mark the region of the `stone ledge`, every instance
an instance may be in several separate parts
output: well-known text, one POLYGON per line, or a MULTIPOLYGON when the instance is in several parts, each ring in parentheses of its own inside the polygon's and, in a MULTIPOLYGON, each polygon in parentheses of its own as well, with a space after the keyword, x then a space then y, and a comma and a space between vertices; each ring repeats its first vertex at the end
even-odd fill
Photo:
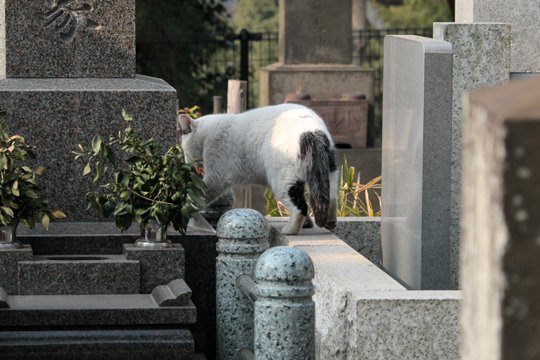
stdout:
POLYGON ((388 275, 327 230, 315 228, 302 230, 300 236, 280 235, 279 230, 284 225, 286 218, 269 219, 271 226, 271 240, 274 245, 296 246, 306 251, 312 259, 315 267, 315 294, 313 298, 317 309, 316 335, 317 343, 317 358, 341 360, 352 359, 379 359, 383 360, 424 359, 459 359, 459 321, 458 317, 461 295, 459 291, 408 291, 388 275))

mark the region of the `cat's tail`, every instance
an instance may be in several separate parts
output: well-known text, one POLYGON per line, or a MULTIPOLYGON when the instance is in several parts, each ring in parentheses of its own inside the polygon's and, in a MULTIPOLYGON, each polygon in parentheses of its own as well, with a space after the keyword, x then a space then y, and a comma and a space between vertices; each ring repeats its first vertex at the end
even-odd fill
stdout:
POLYGON ((336 165, 333 151, 328 136, 320 130, 303 133, 300 137, 300 157, 306 172, 306 179, 309 190, 310 198, 310 203, 313 211, 316 224, 320 227, 325 227, 328 217, 328 212, 330 197, 330 185, 329 174, 336 169, 336 165))

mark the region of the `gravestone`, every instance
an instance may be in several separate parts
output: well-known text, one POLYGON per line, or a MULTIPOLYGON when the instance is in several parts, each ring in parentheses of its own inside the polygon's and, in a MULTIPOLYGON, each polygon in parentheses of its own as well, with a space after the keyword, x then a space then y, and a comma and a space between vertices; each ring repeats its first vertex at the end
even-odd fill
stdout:
POLYGON ((540 181, 540 144, 537 137, 540 132, 540 77, 471 92, 465 101, 463 176, 463 200, 461 266, 463 295, 462 312, 462 360, 540 359, 540 344, 537 339, 540 329, 540 233, 540 193, 537 186, 540 181))
POLYGON ((412 289, 448 289, 450 285, 449 239, 450 233, 450 177, 452 106, 452 47, 450 43, 417 36, 387 36, 385 40, 383 122, 382 161, 382 175, 383 179, 381 232, 383 253, 383 268, 412 289))
POLYGON ((174 131, 176 112, 176 91, 163 80, 135 75, 135 0, 107 1, 90 0, 80 1, 61 0, 33 1, 4 0, 0 20, 4 34, 0 39, 1 60, 0 70, 7 78, 0 80, 0 110, 5 110, 8 131, 20 134, 37 147, 37 163, 46 166, 47 172, 40 180, 44 196, 49 199, 52 208, 61 208, 68 216, 69 221, 96 220, 96 216, 86 210, 85 194, 92 188, 91 178, 82 178, 82 168, 74 161, 72 152, 78 144, 88 145, 95 134, 107 137, 125 126, 120 112, 124 109, 135 116, 135 128, 146 137, 153 137, 166 146, 174 144, 174 131))
POLYGON ((460 23, 494 22, 509 23, 512 27, 511 72, 540 72, 540 3, 536 0, 515 0, 511 1, 503 0, 455 0, 455 22, 460 23))
POLYGON ((260 106, 282 103, 287 95, 295 92, 300 89, 305 93, 309 93, 314 100, 325 100, 338 99, 345 93, 365 94, 371 104, 373 100, 373 74, 371 70, 364 69, 352 64, 352 0, 335 1, 329 0, 297 0, 293 1, 279 0, 279 62, 260 70, 260 106))
POLYGON ((447 41, 452 44, 453 56, 453 83, 452 134, 451 181, 451 203, 450 264, 452 276, 451 289, 458 289, 459 230, 461 199, 461 183, 462 133, 463 121, 462 100, 464 92, 508 81, 510 68, 510 25, 506 24, 488 23, 460 24, 454 23, 434 23, 434 39, 447 41))

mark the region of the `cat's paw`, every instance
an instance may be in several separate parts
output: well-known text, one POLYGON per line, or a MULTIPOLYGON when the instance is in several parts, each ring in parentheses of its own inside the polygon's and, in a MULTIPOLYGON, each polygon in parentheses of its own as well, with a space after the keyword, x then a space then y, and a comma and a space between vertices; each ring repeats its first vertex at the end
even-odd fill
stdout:
POLYGON ((314 226, 313 220, 308 216, 307 216, 304 221, 303 226, 303 228, 313 228, 314 226))
POLYGON ((285 235, 296 235, 299 233, 300 229, 295 223, 287 223, 282 229, 281 233, 285 235))
POLYGON ((335 228, 337 224, 337 221, 333 220, 335 221, 328 221, 325 225, 324 227, 329 230, 331 230, 335 228))

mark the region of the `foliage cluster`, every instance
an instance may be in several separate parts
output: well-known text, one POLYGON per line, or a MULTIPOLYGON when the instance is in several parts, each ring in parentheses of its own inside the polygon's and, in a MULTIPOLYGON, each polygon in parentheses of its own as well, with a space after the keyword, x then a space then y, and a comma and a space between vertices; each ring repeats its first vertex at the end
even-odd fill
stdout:
POLYGON ((8 134, 5 123, 0 123, 0 226, 15 224, 20 221, 24 223, 32 229, 35 225, 35 218, 37 217, 44 227, 47 229, 52 218, 65 218, 66 216, 62 211, 58 210, 50 211, 48 208, 48 202, 40 196, 40 188, 37 182, 37 178, 45 172, 44 166, 38 166, 34 169, 22 164, 28 160, 35 158, 34 146, 29 145, 22 136, 8 134))
POLYGON ((97 182, 101 179, 103 183, 95 190, 86 194, 89 206, 105 217, 113 216, 118 227, 123 230, 127 229, 135 220, 143 229, 151 218, 163 225, 172 224, 177 231, 184 233, 189 219, 192 214, 205 206, 204 195, 205 187, 203 181, 190 164, 185 163, 183 153, 178 145, 170 147, 165 153, 155 139, 143 140, 135 134, 132 127, 133 117, 123 111, 126 128, 115 135, 110 135, 108 141, 94 135, 90 148, 86 149, 80 144, 74 153, 77 160, 82 160, 86 162, 83 172, 83 176, 94 174, 93 182, 97 182))
POLYGON ((387 28, 425 28, 432 27, 434 22, 439 22, 452 21, 452 14, 451 9, 447 1, 443 0, 405 0, 403 5, 391 6, 385 6, 374 0, 372 0, 372 4, 383 21, 384 21, 387 28))

